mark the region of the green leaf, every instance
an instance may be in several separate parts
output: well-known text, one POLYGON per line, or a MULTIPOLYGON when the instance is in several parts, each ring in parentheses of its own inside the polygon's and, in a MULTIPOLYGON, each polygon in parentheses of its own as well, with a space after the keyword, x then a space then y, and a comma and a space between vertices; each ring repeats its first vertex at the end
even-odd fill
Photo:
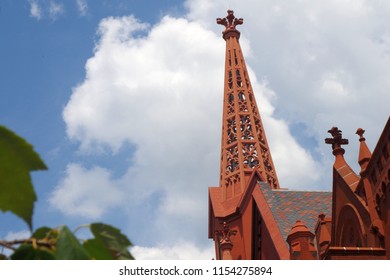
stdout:
POLYGON ((96 239, 102 242, 111 254, 112 258, 117 259, 135 259, 128 250, 128 247, 132 246, 132 244, 126 236, 120 232, 120 230, 109 225, 104 224, 100 223, 93 223, 90 227, 93 234, 96 239))
POLYGON ((47 167, 36 152, 34 151, 32 146, 22 138, 17 135, 3 126, 0 126, 0 208, 3 212, 10 211, 17 215, 25 221, 31 229, 32 227, 32 218, 34 203, 36 200, 36 196, 31 182, 30 171, 47 169, 47 167))
POLYGON ((0 254, 0 260, 7 260, 8 259, 6 255, 2 254, 0 254))
POLYGON ((23 244, 11 255, 11 259, 14 260, 54 260, 55 256, 50 252, 44 249, 35 249, 32 245, 28 244, 23 244))
POLYGON ((43 239, 47 237, 48 237, 49 233, 53 230, 51 228, 47 227, 40 227, 42 228, 38 228, 33 234, 32 237, 36 239, 43 239))
POLYGON ((114 259, 111 253, 103 242, 97 239, 89 239, 84 242, 83 246, 88 252, 92 259, 101 260, 112 260, 114 259))
POLYGON ((57 259, 66 260, 77 260, 90 259, 90 257, 85 249, 80 243, 79 241, 68 228, 65 226, 61 228, 56 245, 57 249, 56 250, 56 255, 57 259))

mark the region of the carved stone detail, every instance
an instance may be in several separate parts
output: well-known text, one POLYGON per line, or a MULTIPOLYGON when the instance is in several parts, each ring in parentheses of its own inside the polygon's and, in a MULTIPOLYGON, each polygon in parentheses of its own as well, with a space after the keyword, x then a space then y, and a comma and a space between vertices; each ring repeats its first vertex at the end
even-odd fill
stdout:
POLYGON ((239 92, 238 94, 238 98, 239 110, 241 112, 248 112, 248 108, 246 98, 244 93, 243 92, 239 92))
POLYGON ((236 141, 237 141, 237 130, 235 117, 234 117, 227 120, 227 144, 230 144, 236 141))
POLYGON ((228 73, 228 85, 229 89, 232 89, 233 87, 233 80, 232 73, 231 69, 228 73))
POLYGON ((258 153, 256 149, 255 144, 251 143, 253 144, 243 144, 242 152, 243 154, 243 162, 244 168, 248 168, 252 169, 257 166, 259 165, 258 153))
POLYGON ((227 156, 226 161, 226 169, 225 171, 227 175, 230 174, 239 169, 238 150, 237 144, 233 146, 226 149, 227 156))
POLYGON ((250 116, 248 115, 242 115, 244 116, 240 116, 240 123, 241 139, 246 140, 250 140, 254 139, 252 127, 250 120, 250 116))
POLYGON ((227 11, 228 15, 224 18, 217 18, 217 24, 223 25, 226 27, 225 32, 229 30, 235 30, 237 25, 239 25, 243 24, 243 19, 241 18, 235 18, 233 10, 229 10, 227 11))
POLYGON ((228 112, 227 113, 229 117, 231 115, 234 114, 235 110, 234 109, 234 97, 233 93, 230 93, 229 95, 228 108, 228 112))
POLYGON ((240 70, 236 70, 236 83, 238 87, 242 87, 243 85, 240 73, 240 70))

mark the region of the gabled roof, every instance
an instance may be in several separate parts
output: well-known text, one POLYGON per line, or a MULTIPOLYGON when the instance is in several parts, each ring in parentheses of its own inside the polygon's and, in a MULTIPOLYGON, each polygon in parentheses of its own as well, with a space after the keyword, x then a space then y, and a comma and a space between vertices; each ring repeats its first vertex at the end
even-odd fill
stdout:
POLYGON ((314 228, 320 213, 324 213, 327 217, 331 217, 332 209, 332 192, 328 191, 296 191, 277 189, 271 189, 267 183, 263 182, 259 182, 258 185, 269 207, 282 235, 284 240, 286 240, 289 233, 297 220, 301 220, 314 234, 314 228))
POLYGON ((254 188, 259 180, 263 180, 263 179, 258 170, 254 169, 250 176, 249 181, 248 179, 246 187, 244 193, 225 200, 223 198, 223 189, 220 187, 209 187, 209 196, 211 207, 215 217, 226 217, 230 215, 234 214, 238 211, 242 210, 243 206, 248 200, 251 196, 254 188))

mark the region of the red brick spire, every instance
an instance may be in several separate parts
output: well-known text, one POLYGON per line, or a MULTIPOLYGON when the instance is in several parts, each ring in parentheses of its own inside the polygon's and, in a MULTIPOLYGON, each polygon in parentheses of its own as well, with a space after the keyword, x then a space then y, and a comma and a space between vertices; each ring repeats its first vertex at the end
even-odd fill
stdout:
POLYGON ((360 136, 359 140, 360 142, 359 156, 358 161, 361 168, 362 173, 366 168, 371 157, 371 153, 365 141, 365 139, 363 136, 364 132, 366 131, 361 128, 358 128, 356 132, 356 134, 360 136))
POLYGON ((279 184, 261 119, 250 81, 246 65, 239 42, 240 33, 236 28, 236 26, 243 23, 243 19, 239 19, 235 18, 233 11, 229 10, 226 18, 218 18, 217 23, 225 26, 223 33, 223 37, 226 42, 225 72, 223 114, 221 156, 220 185, 223 189, 223 200, 242 194, 246 186, 247 180, 254 170, 259 170, 263 180, 268 182, 275 189, 279 188, 279 184))

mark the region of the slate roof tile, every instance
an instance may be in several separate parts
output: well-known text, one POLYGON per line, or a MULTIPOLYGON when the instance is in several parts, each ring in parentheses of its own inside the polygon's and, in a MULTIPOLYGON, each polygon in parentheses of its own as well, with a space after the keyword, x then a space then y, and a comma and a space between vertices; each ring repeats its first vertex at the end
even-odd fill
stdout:
POLYGON ((271 189, 267 183, 259 182, 259 186, 269 206, 282 235, 285 241, 292 227, 297 220, 301 220, 314 234, 314 228, 320 213, 324 213, 327 217, 331 217, 332 207, 332 192, 328 191, 295 191, 278 189, 278 190, 271 189))

